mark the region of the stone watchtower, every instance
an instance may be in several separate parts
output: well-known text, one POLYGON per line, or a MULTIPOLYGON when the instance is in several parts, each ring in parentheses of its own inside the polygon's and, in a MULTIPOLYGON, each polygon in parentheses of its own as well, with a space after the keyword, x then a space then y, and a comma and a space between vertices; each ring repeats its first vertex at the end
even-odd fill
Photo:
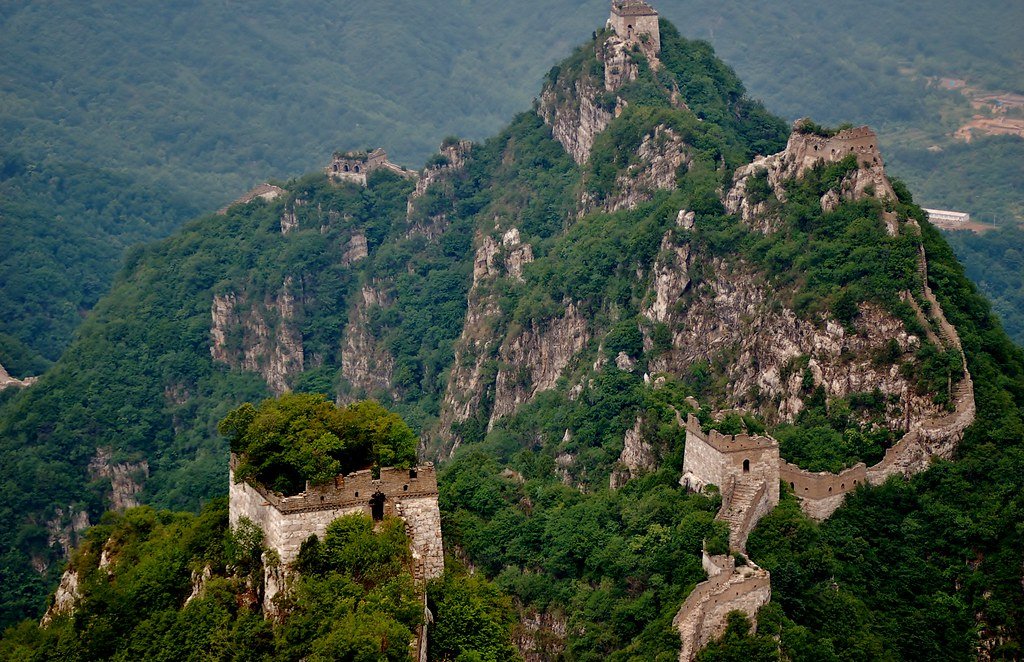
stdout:
POLYGON ((617 35, 628 44, 637 44, 649 55, 657 55, 660 51, 660 32, 658 14, 654 8, 642 0, 613 0, 612 4, 611 15, 608 22, 609 27, 614 30, 617 35))

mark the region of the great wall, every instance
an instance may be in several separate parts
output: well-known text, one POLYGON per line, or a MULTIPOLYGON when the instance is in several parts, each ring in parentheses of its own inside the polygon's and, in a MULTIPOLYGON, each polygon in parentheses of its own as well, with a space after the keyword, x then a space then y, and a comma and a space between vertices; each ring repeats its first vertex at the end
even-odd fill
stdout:
MULTIPOLYGON (((914 309, 930 342, 960 351, 964 373, 951 394, 951 412, 907 421, 905 433, 874 466, 859 463, 838 473, 811 472, 780 458, 778 441, 768 436, 724 435, 714 430, 704 431, 694 415, 682 422, 686 438, 681 486, 699 492, 715 485, 723 498, 716 519, 729 525, 729 554, 703 553, 702 564, 709 578, 697 585, 684 601, 672 622, 680 636, 680 662, 690 662, 706 644, 724 632, 730 611, 746 613, 756 629, 757 611, 771 600, 771 573, 757 566, 746 554, 746 541, 760 519, 778 505, 783 484, 795 495, 806 515, 820 522, 831 516, 850 493, 863 485, 879 485, 893 475, 910 476, 926 469, 934 458, 950 459, 975 413, 973 384, 955 328, 949 323, 928 284, 926 259, 922 249, 919 262, 922 307, 910 291, 902 297, 914 309)), ((430 464, 412 471, 383 468, 375 479, 369 470, 339 477, 332 484, 308 487, 303 493, 288 498, 248 483, 231 481, 230 519, 233 527, 245 517, 259 525, 280 563, 266 567, 264 604, 268 614, 274 614, 274 596, 287 588, 287 567, 295 561, 302 542, 310 535, 322 536, 330 522, 345 513, 364 512, 376 519, 390 514, 405 520, 413 551, 416 580, 440 576, 444 569, 435 471, 430 464)), ((752 204, 746 198, 746 179, 766 170, 769 184, 780 201, 785 201, 785 180, 797 178, 821 162, 837 162, 853 154, 858 166, 832 198, 822 197, 822 208, 828 211, 842 199, 895 198, 873 131, 867 127, 847 129, 830 135, 817 133, 798 120, 784 152, 759 158, 737 170, 723 201, 727 210, 762 232, 771 232, 773 221, 764 214, 764 205, 752 204)), ((555 103, 556 93, 549 88, 541 98, 540 113, 555 137, 579 164, 587 162, 594 139, 626 106, 620 98, 611 111, 596 102, 603 92, 614 92, 636 77, 636 66, 628 53, 639 49, 656 69, 661 46, 657 11, 641 0, 614 0, 607 26, 612 33, 596 52, 604 67, 604 90, 583 81, 567 92, 572 104, 555 103)), ((462 142, 441 147, 447 163, 419 174, 389 163, 385 151, 335 153, 324 171, 330 180, 365 185, 373 172, 382 168, 418 182, 408 202, 410 219, 415 201, 440 177, 463 166, 471 144, 462 142)), ((235 202, 275 198, 279 190, 264 184, 235 202)), ((425 659, 425 632, 418 633, 416 658, 425 659)), ((893 214, 884 215, 890 234, 899 231, 893 214)))
MULTIPOLYGON (((840 507, 848 494, 864 484, 876 486, 897 475, 908 477, 927 469, 934 458, 951 459, 967 427, 974 421, 976 411, 973 383, 958 334, 928 284, 927 262, 922 246, 918 260, 918 275, 921 281, 921 294, 929 314, 918 304, 912 292, 904 292, 902 298, 914 308, 930 342, 959 353, 964 371, 951 396, 951 411, 910 421, 903 436, 885 452, 883 459, 870 467, 861 462, 839 473, 809 472, 779 457, 778 441, 766 436, 723 435, 714 430, 705 433, 692 413, 687 419, 683 473, 679 484, 701 492, 709 485, 716 485, 722 494, 722 504, 716 518, 729 524, 729 550, 745 564, 737 566, 731 556, 704 556, 704 565, 709 577, 689 595, 673 621, 681 636, 680 662, 691 662, 704 644, 725 632, 727 613, 736 610, 747 614, 756 629, 756 612, 771 599, 770 574, 754 564, 746 555, 746 540, 758 521, 778 503, 780 482, 786 484, 799 501, 801 509, 814 520, 824 521, 840 507)), ((869 154, 875 146, 869 142, 865 150, 836 148, 826 139, 812 141, 812 145, 824 146, 824 160, 837 161, 851 152, 871 159, 862 165, 873 169, 878 162, 869 154)), ((862 132, 854 138, 861 143, 874 137, 862 132)), ((800 164, 793 176, 798 176, 808 165, 800 164)))
POLYGON ((431 618, 426 606, 424 582, 441 576, 445 568, 435 468, 430 463, 408 469, 391 468, 367 469, 336 477, 333 481, 316 485, 307 484, 305 490, 297 495, 284 496, 251 481, 236 481, 234 473, 238 460, 232 455, 229 473, 229 523, 234 529, 247 520, 262 529, 264 548, 263 613, 271 619, 281 615, 279 596, 287 594, 294 575, 293 568, 303 544, 311 535, 323 539, 329 525, 340 516, 362 513, 379 522, 386 517, 396 517, 404 521, 412 558, 411 574, 420 588, 425 616, 425 624, 418 628, 410 655, 411 659, 425 662, 427 653, 427 627, 431 618))

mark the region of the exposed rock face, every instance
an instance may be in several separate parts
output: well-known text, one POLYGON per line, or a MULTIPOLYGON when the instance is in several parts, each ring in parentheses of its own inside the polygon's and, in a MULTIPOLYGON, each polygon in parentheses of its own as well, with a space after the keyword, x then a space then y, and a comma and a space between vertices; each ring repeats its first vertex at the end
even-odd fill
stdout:
POLYGON ((35 376, 27 377, 21 380, 11 377, 4 367, 0 364, 0 391, 10 387, 28 387, 35 383, 39 378, 35 376))
POLYGON ((459 439, 452 433, 452 425, 469 420, 479 408, 484 397, 492 386, 493 373, 485 368, 494 355, 500 342, 498 327, 501 321, 497 297, 490 289, 496 278, 506 277, 522 279, 523 267, 533 261, 532 246, 521 241, 519 230, 511 227, 501 235, 500 241, 489 235, 477 237, 477 249, 474 261, 473 282, 468 295, 467 311, 462 333, 455 345, 455 358, 442 404, 441 419, 441 436, 452 443, 451 453, 458 447, 459 439))
POLYGON ((565 648, 567 637, 567 622, 564 614, 553 614, 545 612, 523 614, 519 622, 513 629, 513 642, 522 657, 523 662, 546 662, 558 658, 565 648))
POLYGON ((89 463, 88 470, 91 480, 97 480, 102 478, 109 479, 111 484, 110 503, 111 509, 119 512, 139 505, 137 496, 142 490, 144 481, 149 478, 149 471, 148 462, 144 460, 133 463, 125 462, 115 464, 111 462, 112 450, 108 448, 97 448, 96 455, 89 463))
MULTIPOLYGON (((655 128, 653 132, 646 135, 637 150, 637 161, 616 179, 616 192, 602 202, 602 208, 609 212, 635 208, 638 204, 650 200, 657 190, 670 190, 676 187, 677 172, 682 165, 689 166, 692 161, 688 148, 681 136, 671 129, 662 125, 655 128)), ((584 209, 588 206, 585 200, 584 209)))
POLYGON ((423 196, 430 187, 456 172, 460 171, 465 167, 467 159, 472 149, 472 142, 464 140, 443 144, 440 149, 440 154, 447 161, 443 164, 437 165, 426 168, 417 182, 414 190, 410 197, 408 204, 408 214, 412 214, 414 201, 423 196))
POLYGON ((741 263, 728 265, 716 257, 711 265, 714 272, 673 327, 673 349, 652 361, 651 371, 684 374, 698 360, 710 363, 723 356, 731 357, 724 367, 729 380, 728 395, 730 405, 755 410, 770 422, 792 421, 804 406, 803 370, 796 369, 804 356, 815 386, 822 385, 829 397, 844 397, 856 392, 870 392, 876 388, 895 401, 888 404, 888 419, 891 429, 905 429, 910 420, 935 415, 940 411, 929 396, 919 395, 900 372, 898 362, 876 366, 872 358, 895 339, 901 354, 916 351, 921 340, 906 331, 901 322, 875 305, 862 304, 854 334, 832 319, 823 320, 820 327, 809 321, 798 318, 794 312, 775 301, 761 275, 741 263))
MULTIPOLYGON (((299 221, 294 206, 290 208, 286 208, 281 216, 280 223, 281 234, 286 235, 293 231, 298 229, 299 225, 299 221)), ((295 204, 299 204, 297 200, 295 204)))
MULTIPOLYGON (((390 353, 370 332, 369 326, 370 312, 375 307, 386 308, 391 305, 390 297, 378 286, 364 285, 361 290, 361 297, 351 309, 348 325, 345 330, 342 351, 342 374, 356 393, 371 394, 377 392, 385 392, 395 395, 392 385, 394 358, 390 353)), ((350 398, 341 398, 346 401, 350 398)))
POLYGON ((619 488, 632 478, 643 473, 657 470, 657 461, 654 450, 650 443, 644 439, 642 432, 643 424, 643 419, 638 417, 633 428, 626 431, 624 438, 624 448, 610 477, 609 489, 614 490, 619 488))
POLYGON ((70 506, 66 509, 59 507, 55 509, 54 517, 47 523, 48 541, 49 547, 59 543, 65 558, 69 557, 73 547, 78 543, 78 535, 90 525, 88 513, 84 510, 74 511, 70 506))
MULTIPOLYGON (((663 237, 658 256, 654 264, 652 285, 653 295, 643 313, 645 317, 654 322, 668 322, 672 319, 673 308, 690 286, 689 270, 690 262, 690 246, 688 242, 675 240, 673 231, 669 230, 663 237)), ((693 227, 693 212, 680 212, 681 227, 693 227)))
POLYGON ((366 235, 361 231, 353 234, 349 239, 345 251, 342 255, 341 262, 342 266, 350 266, 360 261, 368 256, 368 245, 366 235))
POLYGON ((293 281, 289 275, 278 294, 267 296, 261 304, 250 304, 245 297, 231 293, 214 296, 211 309, 211 354, 214 360, 241 369, 260 374, 274 393, 279 395, 289 390, 287 378, 303 370, 304 360, 302 337, 295 323, 297 316, 296 300, 292 293, 293 281))
POLYGON ((582 76, 577 80, 567 83, 560 81, 554 86, 547 86, 541 94, 539 112, 545 123, 551 126, 553 137, 561 144, 577 163, 583 164, 588 160, 596 136, 605 130, 614 116, 612 111, 603 107, 600 102, 604 92, 594 81, 582 76))
POLYGON ((636 80, 638 76, 638 66, 634 63, 630 53, 632 44, 616 35, 611 35, 602 45, 598 46, 598 59, 604 63, 604 82, 606 91, 617 91, 626 84, 636 80))
POLYGON ((193 570, 191 574, 191 579, 192 589, 190 594, 186 599, 184 604, 187 605, 192 601, 200 597, 204 594, 206 586, 212 576, 212 567, 208 564, 203 567, 202 572, 193 570))
POLYGON ((494 402, 491 416, 490 427, 500 418, 514 411, 519 405, 530 401, 538 392, 554 388, 559 377, 573 356, 584 347, 589 339, 587 321, 580 313, 575 304, 569 303, 563 316, 540 324, 534 321, 529 328, 503 342, 499 354, 500 367, 496 378, 494 402))
POLYGON ((77 570, 69 567, 63 574, 59 585, 53 597, 53 601, 42 618, 40 625, 45 628, 57 617, 63 615, 69 615, 73 613, 78 602, 82 597, 79 589, 80 579, 77 570))
MULTIPOLYGON (((821 163, 837 162, 851 155, 856 156, 858 168, 843 180, 838 191, 831 191, 822 198, 822 207, 826 212, 835 209, 841 199, 856 200, 872 196, 881 199, 888 197, 895 199, 895 194, 885 173, 883 160, 877 145, 877 136, 867 127, 845 130, 830 138, 803 132, 798 121, 784 151, 770 156, 758 157, 752 163, 738 168, 734 176, 733 186, 726 195, 724 201, 727 212, 740 215, 744 222, 754 228, 766 233, 776 230, 780 219, 768 213, 771 202, 767 200, 751 200, 747 190, 749 178, 760 173, 766 174, 769 186, 778 200, 785 200, 784 181, 801 177, 806 171, 821 163)), ((895 223, 887 218, 890 233, 895 234, 895 223)))

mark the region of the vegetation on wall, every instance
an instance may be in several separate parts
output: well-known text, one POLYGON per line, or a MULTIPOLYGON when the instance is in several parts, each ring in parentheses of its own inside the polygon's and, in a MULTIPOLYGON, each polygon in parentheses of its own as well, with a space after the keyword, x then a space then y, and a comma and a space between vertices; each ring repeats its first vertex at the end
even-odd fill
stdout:
POLYGON ((230 450, 239 456, 234 478, 239 481, 252 479, 269 488, 287 496, 301 492, 307 483, 320 484, 333 480, 336 476, 372 466, 407 468, 415 464, 418 438, 400 417, 388 411, 375 401, 363 401, 339 409, 321 394, 287 394, 275 399, 265 400, 256 407, 247 402, 232 411, 218 424, 218 431, 228 439, 230 450))
MULTIPOLYGON (((81 594, 72 613, 59 614, 45 627, 29 620, 7 631, 0 645, 2 659, 77 660, 268 660, 409 660, 409 646, 424 618, 423 599, 409 571, 410 548, 401 520, 387 518, 376 527, 368 515, 347 515, 332 522, 322 541, 313 536, 303 545, 298 575, 282 608, 286 609, 280 622, 265 620, 259 603, 263 574, 262 531, 244 520, 235 530, 228 529, 227 501, 217 498, 197 515, 139 508, 120 514, 107 513, 99 525, 92 527, 71 561, 81 594)), ((454 651, 482 661, 510 660, 510 609, 486 580, 455 572, 446 574, 429 589, 429 603, 439 605, 434 616, 436 661, 454 651)))
MULTIPOLYGON (((693 289, 710 279, 711 257, 735 267, 741 259, 807 320, 826 312, 851 325, 865 301, 904 316, 896 294, 915 285, 917 242, 926 245, 931 283, 963 340, 977 390, 979 419, 966 438, 962 458, 907 481, 861 492, 820 528, 801 516, 791 496, 750 537, 753 558, 772 571, 776 601, 755 638, 737 621, 707 655, 716 660, 767 656, 765 634, 780 635, 782 650, 796 659, 880 658, 892 650, 909 659, 970 655, 980 626, 1005 635, 1001 654, 1012 659, 1019 645, 1020 451, 1024 361, 962 274, 944 241, 925 223, 921 239, 908 231, 888 237, 876 201, 848 202, 822 213, 819 197, 849 172, 850 162, 819 168, 788 188, 779 231, 763 237, 725 214, 719 195, 738 164, 784 139, 783 124, 746 97, 736 78, 703 44, 682 40, 666 25, 665 74, 675 79, 693 112, 665 105, 666 80, 645 75, 631 92, 634 102, 599 140, 585 173, 575 166, 535 114, 522 114, 496 138, 475 147, 467 167, 405 209, 412 183, 387 173, 376 174, 365 189, 311 175, 286 183, 287 195, 271 203, 259 201, 195 221, 168 240, 131 252, 111 294, 99 302, 70 348, 34 389, 3 397, 0 412, 0 478, 10 495, 0 506, 0 625, 36 617, 59 569, 48 535, 83 510, 95 521, 105 506, 102 483, 86 469, 99 448, 111 448, 116 460, 149 459, 152 476, 142 497, 152 504, 192 510, 208 504, 199 516, 143 509, 108 518, 92 530, 75 561, 87 575, 84 611, 45 630, 23 623, 4 638, 0 651, 55 658, 136 657, 145 645, 184 655, 179 645, 292 657, 342 657, 389 641, 404 642, 423 611, 411 609, 399 527, 387 524, 379 534, 358 518, 344 521, 303 551, 305 574, 292 620, 277 629, 240 603, 246 574, 257 572, 258 542, 226 532, 222 501, 228 445, 215 434, 216 421, 235 410, 224 430, 260 470, 286 476, 278 488, 293 491, 303 479, 345 469, 343 418, 323 396, 296 395, 264 410, 235 407, 267 396, 262 379, 213 362, 208 348, 212 297, 236 293, 242 315, 291 281, 301 288, 302 313, 295 321, 308 358, 295 390, 351 399, 376 394, 419 432, 435 424, 466 307, 476 234, 516 226, 536 252, 519 281, 495 284, 503 325, 526 324, 562 313, 566 298, 578 303, 592 338, 557 386, 494 424, 485 406, 459 431, 464 445, 439 476, 445 541, 478 570, 476 577, 457 573, 432 585, 428 601, 438 619, 432 656, 507 660, 510 607, 566 621, 566 656, 582 660, 676 659, 680 641, 670 622, 690 589, 703 578, 700 550, 724 551, 727 526, 714 520, 718 497, 688 494, 678 485, 688 395, 715 406, 727 388, 717 359, 664 382, 644 379, 650 360, 671 346, 669 332, 639 315, 662 237, 691 240, 693 289), (693 163, 668 190, 628 211, 573 215, 583 190, 609 195, 635 144, 659 124, 674 126, 692 142, 693 163), (368 308, 365 331, 395 359, 392 392, 362 394, 341 375, 342 335, 364 287, 377 288, 391 303, 368 308), (627 429, 640 428, 656 467, 609 491, 627 429), (205 563, 224 571, 201 597, 181 608, 205 563), (98 561, 111 537, 126 540, 111 583, 98 561), (316 434, 296 441, 282 424, 312 409, 316 434), (349 265, 343 252, 357 232, 366 237, 369 255, 349 265), (695 232, 673 227, 680 208, 695 211, 695 232), (279 221, 286 209, 297 213, 298 229, 282 236, 279 221), (246 437, 265 423, 274 434, 246 437)), ((878 407, 870 392, 840 403, 815 400, 793 428, 793 439, 841 435, 846 447, 803 444, 806 462, 829 468, 878 453, 887 439, 849 438, 853 407, 878 407)), ((941 358, 918 357, 925 390, 955 369, 941 358)), ((921 215, 903 195, 892 210, 901 221, 921 215)))

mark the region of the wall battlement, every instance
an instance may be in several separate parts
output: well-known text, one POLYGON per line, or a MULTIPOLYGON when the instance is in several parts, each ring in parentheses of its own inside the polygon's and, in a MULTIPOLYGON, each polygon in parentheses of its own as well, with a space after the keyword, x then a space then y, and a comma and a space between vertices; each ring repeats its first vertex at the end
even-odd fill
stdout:
POLYGON ((367 185, 368 177, 376 170, 385 169, 404 177, 413 178, 418 178, 418 173, 407 170, 388 161, 386 152, 381 147, 369 152, 362 151, 338 152, 334 153, 331 161, 325 169, 327 176, 335 181, 356 183, 363 186, 367 185))
POLYGON ((680 662, 690 662, 708 642, 724 633, 727 623, 726 617, 730 611, 741 611, 748 614, 756 630, 756 615, 759 609, 771 599, 770 574, 747 560, 747 565, 737 567, 732 555, 710 556, 705 552, 702 561, 710 579, 698 584, 687 597, 673 620, 673 624, 680 633, 681 647, 679 658, 680 662))
POLYGON ((656 56, 660 51, 660 27, 658 21, 658 13, 652 6, 642 0, 614 0, 612 4, 611 13, 608 24, 615 32, 617 36, 629 45, 638 44, 649 57, 656 56))
POLYGON ((787 152, 806 154, 809 161, 823 160, 834 163, 852 154, 857 157, 858 163, 862 168, 883 167, 884 163, 878 146, 877 135, 870 127, 864 126, 843 130, 830 137, 804 132, 799 129, 802 120, 797 120, 790 138, 791 146, 787 146, 787 152), (800 147, 796 148, 797 143, 800 147))
MULTIPOLYGON (((337 476, 330 482, 314 486, 307 482, 305 491, 297 495, 285 496, 257 484, 250 484, 251 488, 259 493, 268 503, 283 514, 310 512, 341 507, 368 505, 377 493, 392 501, 413 498, 438 496, 436 474, 432 462, 412 469, 381 468, 377 479, 373 477, 373 472, 368 469, 337 476)), ((232 455, 231 464, 232 471, 237 463, 237 458, 232 455)))
POLYGON ((245 517, 263 530, 265 546, 276 553, 281 565, 275 568, 265 567, 264 613, 275 614, 273 597, 287 585, 287 578, 305 540, 314 535, 322 539, 329 525, 336 519, 345 515, 363 513, 377 520, 390 515, 404 520, 413 562, 413 576, 418 582, 440 577, 444 568, 443 543, 441 533, 435 469, 430 463, 411 469, 382 468, 377 479, 370 470, 354 472, 323 485, 310 486, 302 493, 288 497, 247 481, 236 482, 234 474, 238 459, 232 455, 229 474, 229 523, 234 528, 245 517))
POLYGON ((769 437, 758 435, 751 436, 746 434, 732 435, 726 435, 714 430, 704 433, 697 418, 690 413, 687 420, 687 432, 702 440, 720 453, 739 453, 744 451, 770 449, 777 446, 777 441, 769 437))

